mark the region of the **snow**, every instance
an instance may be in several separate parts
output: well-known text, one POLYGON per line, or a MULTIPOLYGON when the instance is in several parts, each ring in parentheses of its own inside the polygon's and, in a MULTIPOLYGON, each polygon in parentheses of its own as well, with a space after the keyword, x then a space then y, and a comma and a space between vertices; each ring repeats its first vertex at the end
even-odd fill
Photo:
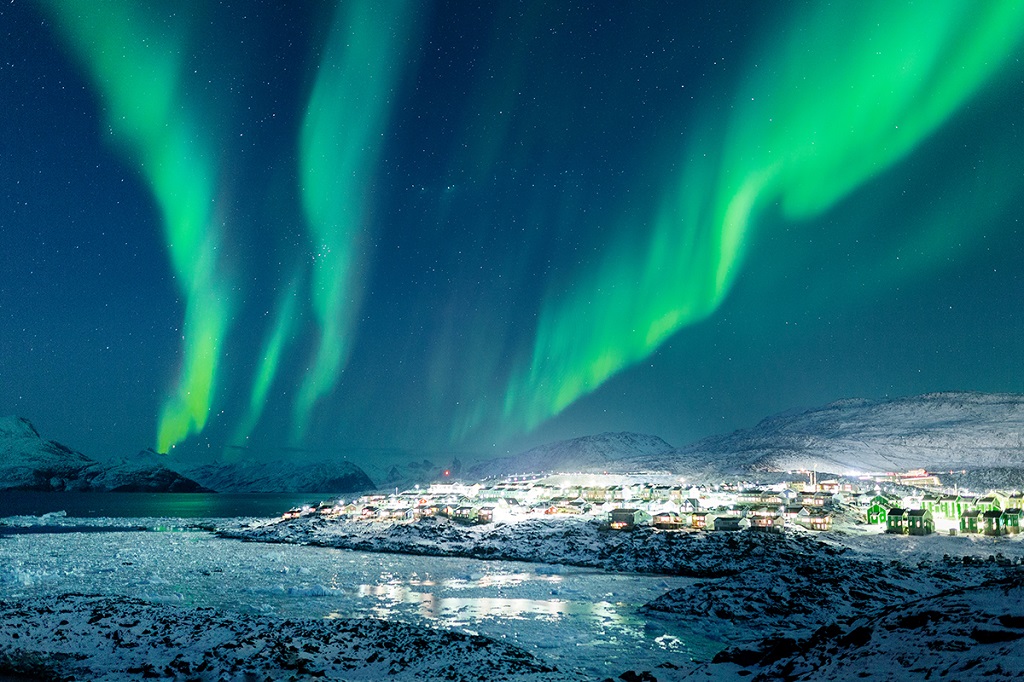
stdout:
POLYGON ((483 637, 436 630, 372 619, 347 619, 282 621, 265 617, 221 613, 211 609, 176 608, 128 598, 72 594, 0 603, 0 630, 4 641, 14 643, 2 652, 6 667, 28 674, 70 675, 98 681, 167 677, 201 679, 297 679, 412 680, 435 679, 466 680, 569 680, 519 648, 483 637))
POLYGON ((1024 677, 1024 657, 1020 654, 1024 633, 1024 576, 1018 571, 997 581, 948 591, 888 608, 846 618, 822 628, 803 641, 781 640, 766 642, 758 649, 726 651, 693 677, 719 680, 744 677, 760 682, 780 679, 826 681, 877 679, 890 680, 907 679, 1000 680, 1024 677))
POLYGON ((692 577, 718 577, 756 568, 763 562, 761 555, 766 551, 781 557, 794 557, 811 554, 833 554, 841 550, 826 544, 806 533, 738 535, 697 531, 666 532, 643 526, 630 532, 608 530, 601 520, 586 517, 528 518, 516 522, 479 525, 465 525, 440 517, 428 517, 412 524, 371 523, 358 521, 326 520, 316 517, 304 517, 296 520, 269 520, 219 524, 221 536, 268 542, 308 543, 323 546, 371 551, 538 562, 638 573, 658 573, 692 577))
POLYGON ((277 461, 245 461, 234 463, 207 464, 179 469, 185 475, 218 492, 303 492, 336 494, 373 489, 374 485, 365 472, 353 463, 344 461, 303 462, 287 460, 277 461))
POLYGON ((948 392, 878 401, 848 399, 803 412, 788 412, 764 419, 756 426, 729 434, 707 438, 661 457, 626 458, 615 463, 622 470, 638 467, 665 469, 681 474, 740 473, 755 471, 817 470, 840 474, 897 471, 923 467, 935 471, 1007 467, 1021 469, 1024 464, 1024 395, 948 392))
POLYGON ((113 532, 109 533, 26 534, 0 538, 0 601, 18 603, 73 592, 137 599, 183 609, 212 605, 219 614, 240 614, 280 620, 369 618, 482 635, 526 651, 576 679, 612 679, 630 668, 650 670, 669 661, 681 669, 692 669, 691 657, 706 661, 722 646, 691 635, 672 622, 652 623, 636 614, 639 605, 689 581, 684 578, 615 574, 564 566, 366 553, 296 545, 249 543, 220 539, 206 532, 113 532))
POLYGON ((626 432, 616 433, 605 433, 556 442, 539 446, 514 456, 497 458, 482 462, 470 468, 468 473, 471 478, 482 478, 526 472, 600 470, 608 467, 615 461, 629 457, 645 457, 664 454, 672 451, 673 447, 657 436, 626 432))
POLYGON ((12 417, 0 417, 0 490, 71 491, 171 491, 190 492, 200 489, 199 485, 158 463, 139 461, 98 462, 55 441, 44 440, 30 422, 22 418, 12 417))
MULTIPOLYGON (((221 533, 261 542, 243 542, 159 519, 154 523, 186 532, 100 531, 128 526, 137 519, 74 519, 54 513, 46 518, 3 519, 7 527, 37 532, 0 536, 0 610, 16 615, 0 626, 0 671, 14 653, 22 665, 65 665, 53 655, 66 653, 46 610, 71 609, 79 655, 102 637, 85 663, 98 679, 149 675, 133 652, 148 646, 146 659, 166 668, 181 653, 192 667, 206 661, 230 678, 234 659, 214 640, 180 640, 197 622, 230 623, 235 641, 273 630, 295 647, 326 636, 323 624, 338 621, 364 635, 361 662, 343 670, 319 658, 308 664, 329 677, 369 680, 384 670, 369 662, 379 619, 442 638, 424 640, 447 648, 444 632, 480 637, 494 667, 502 657, 554 670, 477 668, 477 660, 430 649, 416 668, 397 670, 398 679, 443 679, 452 665, 466 679, 613 679, 631 669, 659 679, 851 679, 865 670, 883 679, 924 677, 920 670, 947 670, 957 680, 1017 671, 1010 658, 1019 609, 1024 537, 892 536, 844 525, 836 532, 771 534, 641 530, 615 533, 581 519, 532 519, 502 526, 462 526, 439 520, 398 525, 301 519, 287 522, 248 519, 225 522, 221 533), (98 607, 119 623, 144 620, 153 636, 125 652, 104 648, 118 626, 86 628, 81 619, 98 607), (855 649, 859 667, 836 663, 832 649, 855 649), (984 662, 965 669, 967 645, 984 648, 984 662), (1002 585, 1008 607, 997 609, 987 587, 1002 585), (30 635, 32 656, 10 636, 13 627, 30 635), (922 615, 945 608, 961 614, 953 623, 922 615), (60 596, 69 592, 96 595, 96 603, 60 596), (181 643, 176 651, 160 644, 162 636, 181 643), (878 633, 865 640, 865 626, 878 633)), ((294 662, 269 655, 254 660, 270 669, 294 662)), ((334 658, 359 658, 330 648, 334 658)))
MULTIPOLYGON (((892 536, 844 522, 837 531, 824 533, 794 532, 779 535, 753 532, 719 533, 641 529, 626 533, 603 530, 597 523, 580 520, 528 520, 499 527, 468 527, 437 519, 409 525, 308 520, 237 524, 224 534, 276 542, 310 542, 322 545, 435 555, 495 557, 615 570, 697 577, 680 585, 658 585, 664 593, 653 597, 639 611, 651 624, 660 620, 677 624, 684 638, 697 634, 733 647, 696 673, 718 679, 742 677, 760 660, 766 666, 778 659, 778 641, 787 642, 786 647, 809 646, 822 628, 843 628, 849 620, 871 614, 878 618, 924 600, 948 596, 1021 575, 1024 558, 1024 536, 892 536), (771 650, 775 659, 757 652, 771 650)), ((947 669, 957 666, 958 652, 952 649, 941 662, 947 669)), ((922 640, 920 646, 942 647, 936 640, 922 640)))

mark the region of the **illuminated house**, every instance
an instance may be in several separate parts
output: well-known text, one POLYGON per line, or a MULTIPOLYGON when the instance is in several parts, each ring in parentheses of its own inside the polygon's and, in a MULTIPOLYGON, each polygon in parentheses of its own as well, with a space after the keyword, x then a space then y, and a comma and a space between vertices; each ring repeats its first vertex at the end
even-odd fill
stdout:
POLYGON ((979 525, 982 531, 984 527, 980 519, 982 511, 975 509, 964 512, 961 516, 959 528, 961 533, 980 533, 979 525))
POLYGON ((476 508, 469 506, 459 506, 453 510, 451 517, 454 519, 466 523, 474 523, 478 521, 479 512, 476 508))
POLYGON ((828 492, 807 492, 800 493, 797 500, 799 504, 804 506, 821 507, 830 507, 833 505, 834 495, 828 492))
POLYGON ((1020 524, 1022 513, 1022 508, 1008 508, 1003 511, 1003 521, 1006 534, 1020 534, 1020 524))
POLYGON ((615 530, 631 530, 637 526, 650 524, 651 517, 646 511, 633 508, 619 508, 611 511, 609 517, 610 522, 609 527, 615 530))
POLYGON ((832 530, 833 518, 832 514, 821 510, 802 508, 795 519, 795 523, 809 530, 821 531, 832 530))
POLYGON ((652 522, 656 528, 665 529, 674 529, 681 528, 684 524, 684 518, 678 513, 674 511, 665 511, 657 514, 653 515, 652 522))
POLYGON ((885 525, 887 521, 888 513, 891 508, 898 506, 896 502, 890 498, 884 495, 875 495, 871 500, 866 512, 867 523, 885 525))
POLYGON ((976 502, 975 507, 982 512, 999 511, 1000 507, 999 500, 995 497, 990 495, 985 497, 979 498, 976 502))
POLYGON ((753 514, 747 517, 751 529, 780 533, 784 531, 785 520, 783 516, 777 512, 773 514, 753 514))
POLYGON ((609 487, 605 486, 588 486, 583 491, 583 498, 588 501, 594 503, 603 503, 609 501, 611 498, 611 493, 609 487))
POLYGON ((911 535, 928 535, 934 533, 935 529, 934 518, 932 512, 926 509, 916 509, 907 512, 907 532, 911 535))
POLYGON ((984 534, 988 536, 999 536, 1007 534, 1002 510, 997 510, 984 511, 982 515, 984 534))
POLYGON ((939 512, 947 519, 955 520, 960 518, 962 512, 966 510, 962 497, 958 494, 956 495, 944 495, 940 497, 939 504, 939 512))
POLYGON ((941 507, 942 497, 938 494, 929 492, 924 494, 920 503, 920 508, 932 512, 933 516, 941 513, 941 507))
POLYGON ((693 528, 705 530, 713 527, 714 521, 717 515, 711 512, 705 511, 698 511, 691 514, 691 527, 693 528))
POLYGON ((887 516, 886 527, 886 533, 902 534, 906 534, 908 529, 907 524, 908 519, 906 510, 901 508, 890 508, 887 516))
POLYGON ((805 507, 798 505, 792 505, 784 507, 783 515, 786 522, 795 523, 801 511, 805 510, 805 507))

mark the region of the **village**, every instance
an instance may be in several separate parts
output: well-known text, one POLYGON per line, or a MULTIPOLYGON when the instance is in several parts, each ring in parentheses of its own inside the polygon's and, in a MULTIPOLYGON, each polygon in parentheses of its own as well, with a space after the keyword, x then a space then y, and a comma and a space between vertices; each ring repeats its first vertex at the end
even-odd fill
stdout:
POLYGON ((586 517, 602 522, 608 529, 627 531, 642 525, 665 530, 737 531, 746 530, 781 533, 787 530, 829 531, 838 525, 870 532, 920 536, 933 534, 1002 536, 1020 533, 1024 494, 1019 491, 990 491, 978 496, 962 491, 943 491, 937 474, 917 470, 908 472, 819 480, 816 472, 791 472, 790 479, 767 485, 743 482, 687 484, 685 480, 668 481, 665 474, 527 474, 473 483, 445 480, 389 494, 367 494, 347 502, 343 500, 293 508, 281 515, 283 520, 309 516, 370 523, 412 523, 424 517, 440 517, 466 524, 509 523, 532 517, 586 517))

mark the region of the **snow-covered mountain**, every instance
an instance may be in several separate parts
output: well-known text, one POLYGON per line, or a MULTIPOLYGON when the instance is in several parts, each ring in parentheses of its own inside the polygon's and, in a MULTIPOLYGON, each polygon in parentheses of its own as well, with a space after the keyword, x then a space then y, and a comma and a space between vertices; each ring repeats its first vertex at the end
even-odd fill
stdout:
POLYGON ((484 461, 470 468, 468 474, 470 478, 481 478, 527 472, 567 472, 604 470, 625 459, 634 459, 641 462, 650 457, 664 455, 673 451, 673 446, 656 436, 627 432, 607 433, 560 441, 535 447, 517 455, 484 461))
POLYGON ((262 461, 247 460, 239 462, 207 464, 179 469, 184 473, 204 486, 219 492, 275 493, 280 492, 344 493, 368 490, 374 488, 374 484, 362 469, 348 461, 297 462, 285 460, 275 461, 262 461))
POLYGON ((104 464, 55 441, 43 439, 33 425, 26 419, 10 416, 0 418, 0 490, 144 492, 190 492, 202 490, 202 486, 160 464, 141 457, 136 460, 104 464))
POLYGON ((615 463, 619 470, 642 468, 661 469, 683 474, 716 472, 733 474, 808 469, 845 474, 909 470, 917 467, 936 471, 956 469, 1024 468, 1024 395, 951 392, 875 401, 859 399, 842 400, 800 413, 788 412, 765 419, 755 426, 726 435, 709 437, 663 456, 626 458, 615 463))

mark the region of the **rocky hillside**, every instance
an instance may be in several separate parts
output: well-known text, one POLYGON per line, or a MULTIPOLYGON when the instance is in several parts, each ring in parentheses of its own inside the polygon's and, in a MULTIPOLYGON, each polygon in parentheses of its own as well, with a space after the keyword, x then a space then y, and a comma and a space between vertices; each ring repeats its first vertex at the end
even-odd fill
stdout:
POLYGON ((362 469, 348 461, 297 462, 282 460, 265 462, 259 461, 208 464, 181 470, 186 474, 206 487, 221 492, 278 493, 282 492, 345 493, 374 489, 374 484, 362 469))
POLYGON ((55 441, 43 439, 29 420, 17 417, 2 417, 0 421, 0 490, 47 491, 162 492, 191 492, 203 490, 202 485, 160 464, 141 459, 108 464, 96 461, 55 441))
POLYGON ((855 399, 843 400, 800 413, 788 412, 765 419, 755 426, 726 435, 710 437, 663 456, 627 458, 616 463, 620 471, 632 468, 664 469, 682 474, 709 472, 737 474, 804 469, 844 473, 882 472, 922 468, 933 470, 1005 468, 1024 469, 1024 394, 937 393, 880 401, 855 399))

